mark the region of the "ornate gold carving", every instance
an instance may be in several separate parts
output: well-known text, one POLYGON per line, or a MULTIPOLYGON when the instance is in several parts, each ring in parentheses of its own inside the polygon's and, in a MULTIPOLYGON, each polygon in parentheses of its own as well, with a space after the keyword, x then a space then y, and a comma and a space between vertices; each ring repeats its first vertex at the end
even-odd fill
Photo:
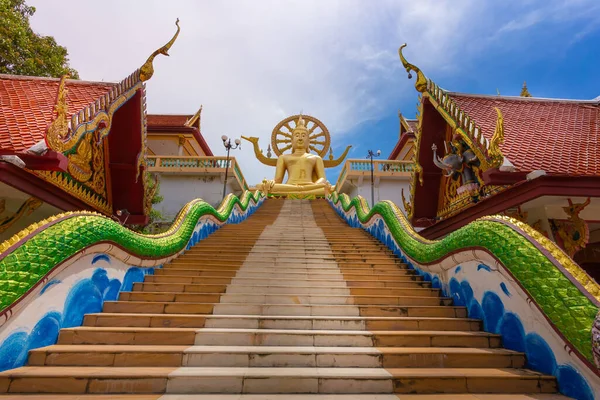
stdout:
POLYGON ((87 134, 79 143, 75 153, 68 155, 69 164, 68 165, 68 172, 78 181, 83 183, 88 181, 92 176, 93 172, 90 166, 92 155, 92 150, 91 139, 94 134, 87 134))
POLYGON ((69 178, 65 173, 54 171, 28 170, 29 172, 58 187, 89 205, 99 210, 108 215, 112 215, 112 209, 106 200, 99 195, 89 189, 86 188, 79 183, 69 178))
POLYGON ((277 158, 270 158, 270 150, 269 153, 269 157, 265 156, 260 149, 258 144, 259 138, 255 137, 240 136, 244 139, 252 143, 255 155, 258 160, 265 165, 275 167, 277 162, 277 158))
POLYGON ((201 129, 201 114, 203 107, 202 105, 201 105, 198 111, 188 120, 184 123, 184 126, 191 127, 196 121, 197 119, 199 129, 201 129))
MULTIPOLYGON (((3 233, 16 223, 21 217, 29 215, 43 204, 42 201, 34 197, 31 197, 22 204, 16 212, 9 215, 0 219, 0 233, 3 233)), ((0 199, 0 214, 5 211, 5 199, 0 199)))
POLYGON ((526 81, 524 81, 520 95, 522 97, 532 97, 532 96, 528 90, 527 86, 526 81))
POLYGON ((417 112, 416 116, 417 120, 417 125, 415 135, 415 150, 413 154, 414 171, 415 175, 418 179, 421 186, 422 186, 424 182, 423 179, 422 168, 419 162, 419 153, 420 143, 422 135, 422 122, 423 104, 423 100, 421 96, 419 96, 419 102, 417 106, 417 112))
POLYGON ((412 179, 409 186, 410 188, 410 203, 404 201, 404 196, 403 200, 406 212, 406 217, 409 221, 412 218, 414 210, 413 206, 414 202, 417 180, 422 187, 423 183, 423 173, 422 168, 419 162, 419 151, 422 132, 421 126, 422 124, 422 116, 423 104, 421 95, 419 95, 419 101, 417 104, 417 111, 416 115, 417 123, 414 133, 415 137, 414 144, 414 149, 411 160, 413 165, 412 179))
POLYGON ((54 111, 56 115, 55 119, 50 124, 46 133, 46 142, 49 148, 55 151, 60 152, 64 151, 63 141, 67 138, 69 129, 67 95, 68 91, 66 87, 66 79, 70 76, 64 75, 61 79, 59 84, 54 111))
POLYGON ((100 137, 94 142, 94 151, 92 160, 94 173, 92 183, 93 188, 96 192, 106 198, 106 184, 104 160, 104 153, 103 138, 99 134, 96 136, 100 137))
POLYGON ((335 167, 339 165, 343 162, 352 146, 350 145, 351 146, 347 146, 341 156, 334 160, 328 159, 330 160, 323 160, 324 166, 324 168, 330 168, 335 167))
POLYGON ((568 255, 571 257, 579 250, 585 247, 589 240, 589 229, 586 221, 579 217, 579 213, 590 204, 591 200, 589 196, 584 203, 573 203, 571 199, 568 199, 569 207, 563 207, 564 212, 568 215, 570 224, 560 224, 560 221, 556 221, 557 228, 557 232, 563 243, 564 248, 568 255))
POLYGON ((153 64, 152 64, 155 57, 160 54, 167 56, 169 56, 168 51, 174 43, 180 32, 179 19, 177 18, 176 22, 177 30, 175 34, 171 40, 166 44, 152 53, 147 60, 140 69, 140 80, 145 81, 149 80, 152 76, 154 72, 153 64))
POLYGON ((456 134, 460 135, 467 145, 474 153, 480 161, 480 168, 484 171, 490 168, 490 163, 483 150, 488 148, 487 140, 484 138, 480 127, 476 126, 474 122, 454 103, 446 93, 439 94, 441 90, 435 84, 430 82, 433 92, 439 92, 437 96, 429 93, 425 93, 431 103, 446 121, 456 134), (437 99, 441 99, 444 103, 440 103, 437 99), (448 108, 455 111, 447 111, 448 108), (457 114, 457 118, 452 116, 457 114))
POLYGON ((404 188, 401 189, 401 193, 404 209, 406 212, 407 217, 409 214, 411 217, 413 212, 411 203, 406 200, 405 197, 404 192, 404 188))
POLYGON ((417 73, 417 78, 415 82, 415 87, 417 91, 422 93, 426 91, 427 87, 427 79, 420 69, 412 64, 409 63, 405 58, 402 53, 402 49, 408 45, 405 43, 400 46, 398 51, 400 59, 408 74, 409 79, 412 78, 411 70, 417 73))
POLYGON ((495 130, 488 150, 488 154, 491 160, 490 167, 495 168, 501 166, 504 160, 504 157, 500 149, 500 145, 504 143, 505 136, 504 133, 504 121, 502 113, 499 108, 495 107, 497 114, 497 120, 495 130))

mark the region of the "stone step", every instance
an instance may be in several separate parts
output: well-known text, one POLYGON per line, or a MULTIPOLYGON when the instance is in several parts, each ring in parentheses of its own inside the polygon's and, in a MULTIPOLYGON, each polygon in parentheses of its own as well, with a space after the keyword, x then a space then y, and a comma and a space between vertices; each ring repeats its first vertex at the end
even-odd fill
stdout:
POLYGON ((381 264, 385 265, 394 264, 400 264, 404 265, 400 260, 390 256, 364 255, 359 254, 345 255, 314 256, 316 257, 302 256, 280 255, 266 256, 261 254, 249 256, 247 255, 235 255, 197 254, 187 253, 173 261, 205 261, 212 264, 219 264, 235 262, 251 261, 256 263, 265 262, 273 262, 294 264, 298 263, 305 264, 336 263, 341 264, 355 263, 365 264, 381 264))
POLYGON ((253 304, 289 304, 332 305, 397 305, 401 306, 416 305, 449 305, 453 299, 435 296, 408 296, 392 295, 388 296, 382 295, 350 295, 270 294, 242 293, 228 294, 230 293, 219 294, 183 292, 148 292, 135 291, 131 292, 121 292, 118 300, 125 301, 193 302, 200 303, 230 303, 253 304))
POLYGON ((417 306, 363 305, 330 305, 282 304, 241 304, 182 302, 154 301, 105 301, 104 306, 104 312, 117 313, 144 313, 159 314, 163 313, 172 314, 217 314, 221 315, 286 316, 360 316, 383 317, 434 317, 465 318, 467 313, 466 307, 440 306, 417 306))
POLYGON ((396 288, 431 287, 431 282, 427 282, 420 280, 416 280, 410 277, 403 277, 392 280, 359 280, 347 281, 340 279, 289 279, 271 278, 267 276, 263 278, 239 277, 230 278, 226 277, 203 277, 190 275, 158 274, 153 275, 146 275, 144 282, 153 283, 176 283, 199 284, 226 284, 257 285, 268 282, 273 285, 290 286, 331 287, 361 287, 366 288, 370 287, 387 288, 392 287, 396 288))
POLYGON ((257 293, 266 294, 317 295, 342 295, 346 296, 350 295, 405 296, 414 296, 439 297, 440 289, 416 287, 393 288, 379 287, 315 286, 283 285, 275 285, 268 280, 259 285, 250 285, 233 282, 229 285, 221 284, 166 283, 146 282, 133 283, 133 291, 152 292, 175 292, 198 293, 223 293, 232 294, 257 293))
POLYGON ((500 347, 500 335, 492 335, 485 332, 441 331, 359 331, 314 330, 240 329, 210 328, 201 328, 197 330, 195 345, 214 345, 247 346, 259 345, 268 346, 348 346, 363 347, 367 346, 396 347, 468 347, 493 348, 500 347))
MULTIPOLYGON (((276 238, 272 239, 259 239, 243 241, 237 240, 237 234, 236 238, 232 238, 227 240, 231 244, 235 245, 235 249, 247 251, 253 249, 261 250, 266 249, 270 250, 275 249, 279 251, 296 249, 306 251, 333 250, 331 251, 342 250, 375 249, 384 250, 388 250, 387 246, 379 242, 373 242, 370 240, 360 240, 353 243, 342 242, 331 243, 327 241, 317 244, 314 242, 309 243, 299 240, 280 241, 276 238)), ((201 241, 189 250, 198 250, 211 249, 211 244, 215 241, 225 244, 226 240, 218 239, 212 235, 204 241, 201 241)), ((226 248, 220 246, 218 248, 226 248)))
POLYGON ((61 329, 57 344, 109 344, 132 345, 218 345, 241 346, 337 346, 347 347, 351 346, 362 347, 457 347, 498 348, 501 344, 501 336, 484 332, 462 331, 359 331, 314 330, 240 329, 212 328, 157 328, 135 327, 95 327, 84 326, 61 329))
MULTIPOLYGON (((291 248, 281 249, 275 246, 266 246, 254 245, 251 250, 261 255, 268 256, 278 256, 285 255, 294 257, 297 256, 306 256, 311 258, 335 255, 348 255, 352 254, 369 255, 386 255, 394 257, 393 252, 387 248, 373 248, 369 247, 353 248, 332 249, 329 247, 324 247, 320 249, 311 250, 302 248, 291 248)), ((186 255, 224 255, 235 254, 246 255, 250 254, 250 249, 240 249, 236 246, 235 248, 212 248, 208 247, 202 248, 198 248, 194 246, 185 252, 186 255)))
POLYGON ((503 349, 451 348, 436 347, 408 348, 338 347, 233 346, 191 346, 85 345, 53 345, 30 351, 28 363, 32 366, 72 366, 157 367, 310 367, 337 368, 523 368, 525 363, 525 354, 503 349))
MULTIPOLYGON (((508 400, 506 396, 497 394, 437 394, 433 395, 427 394, 363 394, 359 395, 353 394, 263 394, 259 395, 253 394, 159 394, 121 394, 117 395, 85 394, 62 394, 58 395, 46 394, 25 397, 21 395, 3 395, 1 400, 112 400, 116 399, 125 400, 508 400)), ((510 400, 567 400, 572 399, 561 395, 537 393, 538 394, 510 394, 510 400)))
POLYGON ((271 269, 254 269, 250 272, 246 272, 246 269, 239 271, 235 269, 226 270, 222 269, 215 269, 193 268, 189 267, 183 268, 167 266, 154 271, 154 275, 180 275, 210 277, 226 277, 267 278, 271 277, 275 278, 295 280, 298 279, 319 279, 354 280, 379 280, 386 281, 395 280, 397 281, 409 279, 422 281, 422 276, 417 275, 415 270, 407 270, 399 269, 390 273, 373 274, 371 270, 365 273, 357 272, 347 272, 343 274, 339 271, 331 272, 320 270, 310 271, 310 275, 305 271, 296 271, 282 270, 275 272, 271 269))
POLYGON ((85 326, 122 327, 153 327, 234 328, 257 329, 290 329, 353 330, 410 330, 463 331, 480 331, 482 327, 482 321, 465 318, 417 317, 355 317, 325 316, 264 316, 242 315, 214 315, 150 313, 142 313, 108 312, 85 314, 83 324, 85 326))
POLYGON ((304 393, 412 393, 416 392, 435 393, 551 393, 557 391, 556 378, 527 370, 495 368, 280 368, 175 367, 24 367, 0 373, 0 387, 4 393, 115 393, 130 392, 153 393, 304 393))
POLYGON ((187 260, 181 260, 167 264, 164 268, 195 268, 225 270, 239 270, 243 264, 244 269, 263 269, 291 271, 302 270, 316 270, 328 272, 337 271, 346 271, 355 272, 368 271, 372 272, 407 271, 412 271, 409 273, 416 273, 416 271, 409 269, 404 264, 388 263, 376 263, 372 264, 364 263, 336 263, 332 262, 322 263, 286 263, 264 262, 248 261, 242 264, 238 264, 226 262, 215 262, 187 260))
MULTIPOLYGON (((165 266, 164 268, 187 269, 211 270, 216 272, 227 271, 236 271, 238 276, 254 273, 279 274, 284 274, 284 277, 291 279, 298 275, 288 275, 293 273, 310 274, 309 278, 320 279, 324 279, 324 274, 341 276, 354 275, 365 275, 369 279, 376 279, 376 276, 382 275, 384 278, 393 277, 413 276, 418 275, 416 271, 393 266, 387 267, 372 267, 350 268, 343 267, 339 268, 332 268, 318 265, 312 266, 277 266, 265 264, 240 267, 232 267, 203 265, 188 264, 184 265, 165 266)), ((227 276, 233 276, 230 272, 227 276)))

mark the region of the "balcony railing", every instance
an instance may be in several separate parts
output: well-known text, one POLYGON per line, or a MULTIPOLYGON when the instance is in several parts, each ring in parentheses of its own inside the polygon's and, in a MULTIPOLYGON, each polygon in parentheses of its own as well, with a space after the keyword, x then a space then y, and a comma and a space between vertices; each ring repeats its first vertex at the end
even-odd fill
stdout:
POLYGON ((242 173, 234 157, 230 157, 228 162, 226 157, 208 157, 186 156, 147 156, 147 163, 150 172, 167 173, 180 173, 194 175, 217 175, 224 174, 227 167, 229 177, 234 177, 238 182, 242 190, 247 190, 248 186, 242 173))
MULTIPOLYGON (((380 178, 385 177, 410 177, 413 170, 413 163, 409 161, 385 160, 373 160, 373 175, 380 178)), ((367 159, 348 159, 345 163, 341 171, 335 187, 341 190, 346 180, 350 178, 361 176, 366 176, 370 177, 371 171, 371 161, 367 159)))

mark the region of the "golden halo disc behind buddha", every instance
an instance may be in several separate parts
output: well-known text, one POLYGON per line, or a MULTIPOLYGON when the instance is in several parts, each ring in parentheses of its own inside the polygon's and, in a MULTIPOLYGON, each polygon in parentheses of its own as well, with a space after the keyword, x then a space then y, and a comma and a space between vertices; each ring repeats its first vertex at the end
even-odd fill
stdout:
POLYGON ((274 153, 279 156, 292 148, 292 133, 297 127, 301 117, 304 122, 304 125, 309 134, 309 152, 313 152, 323 158, 324 158, 330 146, 330 135, 328 129, 321 121, 314 117, 300 114, 291 116, 279 122, 273 130, 271 137, 271 145, 274 153))

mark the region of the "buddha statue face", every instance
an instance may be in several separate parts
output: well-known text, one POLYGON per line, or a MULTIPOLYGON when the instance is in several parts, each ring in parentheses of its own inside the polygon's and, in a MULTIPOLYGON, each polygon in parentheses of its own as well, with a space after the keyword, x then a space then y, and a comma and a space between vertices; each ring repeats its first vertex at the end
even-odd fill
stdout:
POLYGON ((309 133, 304 124, 304 121, 301 116, 298 121, 297 125, 292 132, 292 151, 295 151, 297 149, 303 149, 307 152, 309 147, 310 142, 309 137, 309 133))

